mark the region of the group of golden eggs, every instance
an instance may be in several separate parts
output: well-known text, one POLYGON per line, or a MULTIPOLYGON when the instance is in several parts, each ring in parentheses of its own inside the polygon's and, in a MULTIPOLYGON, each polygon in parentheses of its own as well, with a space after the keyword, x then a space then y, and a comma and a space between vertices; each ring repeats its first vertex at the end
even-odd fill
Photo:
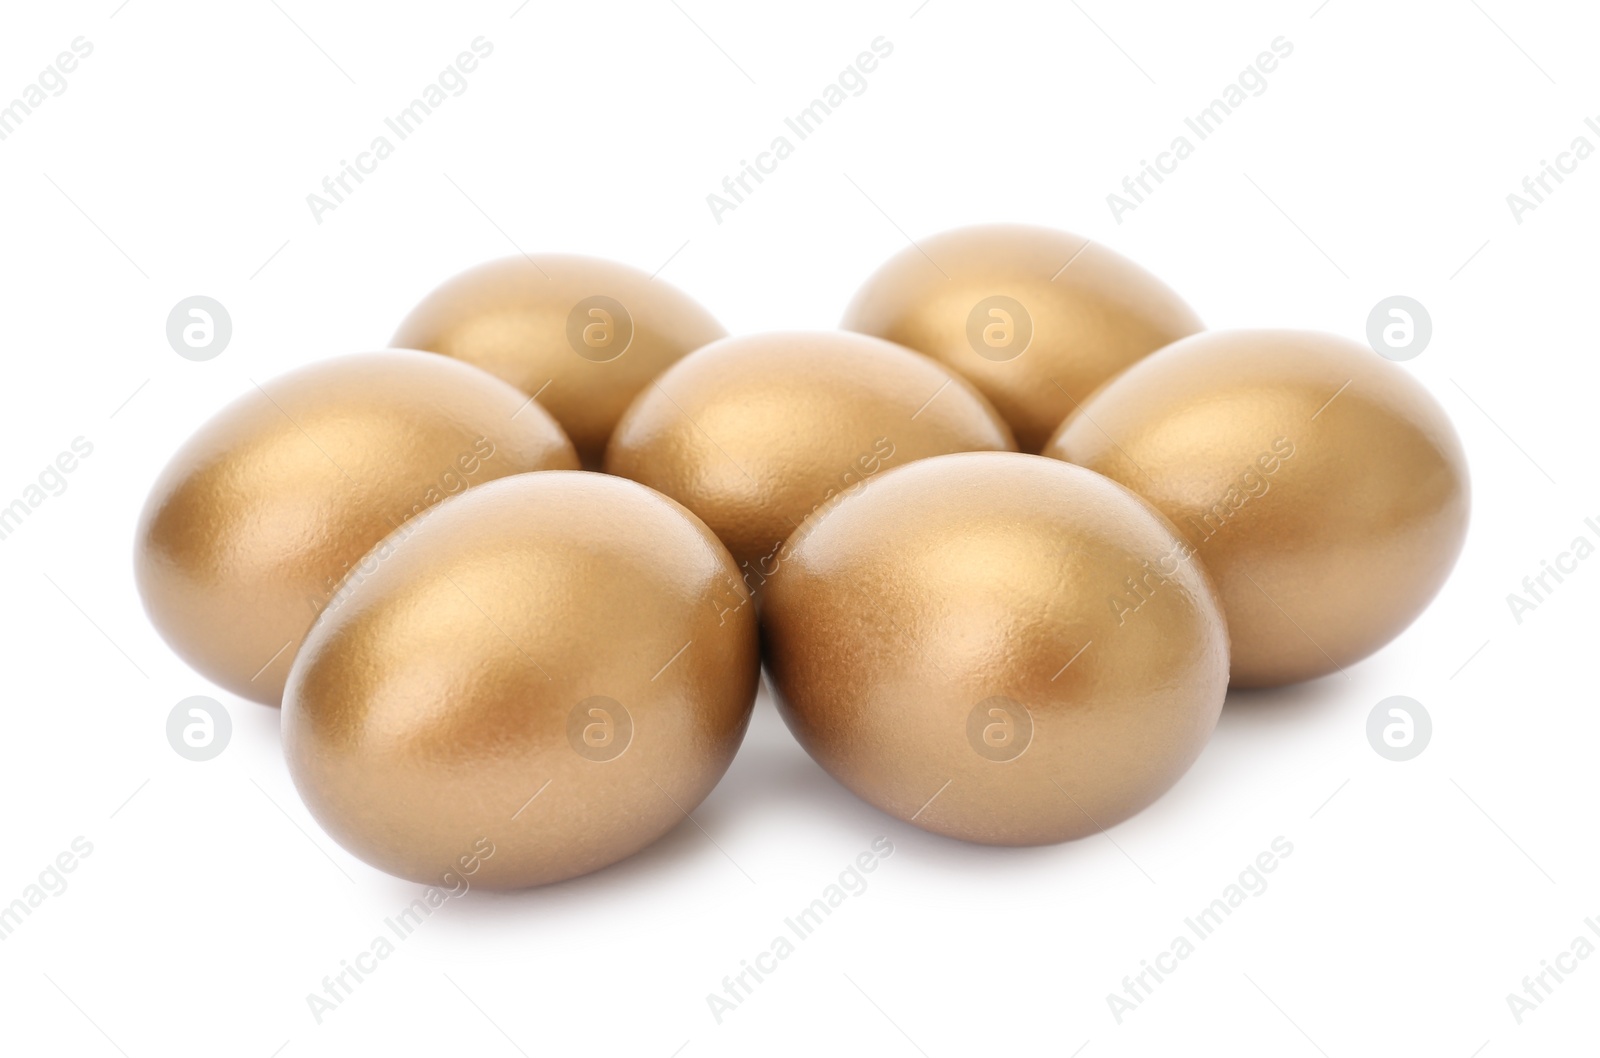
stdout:
POLYGON ((575 256, 520 256, 484 265, 444 283, 398 327, 391 350, 326 360, 261 385, 202 426, 156 481, 138 529, 136 578, 151 619, 179 655, 222 688, 281 709, 288 768, 314 816, 350 852, 391 873, 430 884, 472 859, 481 885, 505 888, 555 882, 609 865, 650 844, 692 812, 726 771, 746 731, 764 662, 789 729, 824 769, 875 807, 936 833, 998 845, 1048 844, 1092 834, 1140 812, 1185 773, 1215 728, 1227 688, 1281 685, 1339 671, 1401 633, 1441 587, 1464 542, 1470 495, 1462 448, 1441 406, 1397 364, 1342 338, 1299 331, 1210 331, 1174 292, 1129 260, 1075 235, 1017 225, 953 230, 906 249, 866 281, 837 330, 732 336, 684 293, 623 265, 575 256))

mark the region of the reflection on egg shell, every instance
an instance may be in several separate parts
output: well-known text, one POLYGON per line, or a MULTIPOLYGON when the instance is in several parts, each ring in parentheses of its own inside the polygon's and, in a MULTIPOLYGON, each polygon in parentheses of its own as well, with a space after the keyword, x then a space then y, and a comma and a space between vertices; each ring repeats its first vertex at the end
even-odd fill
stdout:
POLYGON ((930 355, 971 381, 993 404, 1010 425, 1023 452, 1038 452, 1060 422, 1101 384, 1151 352, 1203 328, 1200 319, 1176 293, 1142 267, 1085 237, 1049 229, 1019 225, 985 225, 951 230, 920 240, 888 260, 859 289, 840 326, 893 341, 930 355))
POLYGON ((382 870, 432 886, 463 875, 472 886, 505 889, 561 881, 617 862, 679 825, 721 778, 743 738, 759 681, 759 643, 754 608, 728 552, 701 522, 673 501, 633 482, 589 472, 526 474, 475 488, 446 502, 404 537, 339 608, 318 621, 296 661, 284 699, 283 740, 291 774, 313 815, 346 849, 382 870))
POLYGON ((619 417, 636 395, 667 367, 691 351, 727 333, 703 307, 665 281, 617 262, 574 255, 516 255, 485 263, 453 277, 425 297, 404 320, 390 342, 393 346, 434 351, 475 365, 533 395, 568 433, 586 465, 596 466, 619 417))
POLYGON ((1105 387, 1057 432, 1044 453, 1095 470, 1138 492, 1167 514, 1217 581, 1232 635, 1234 684, 1271 687, 1341 671, 1391 641, 1417 617, 1442 586, 1463 546, 1471 503, 1468 471, 1460 442, 1442 407, 1407 370, 1344 338, 1299 330, 1216 331, 1182 340, 1139 363, 1105 387))
POLYGON ((424 352, 391 350, 329 359, 260 384, 206 422, 174 455, 150 491, 137 531, 135 570, 139 591, 153 623, 174 650, 201 674, 240 696, 276 706, 300 641, 319 614, 339 603, 347 573, 356 580, 363 557, 380 540, 442 500, 486 481, 530 471, 577 468, 577 454, 556 423, 515 388, 469 365, 424 352))

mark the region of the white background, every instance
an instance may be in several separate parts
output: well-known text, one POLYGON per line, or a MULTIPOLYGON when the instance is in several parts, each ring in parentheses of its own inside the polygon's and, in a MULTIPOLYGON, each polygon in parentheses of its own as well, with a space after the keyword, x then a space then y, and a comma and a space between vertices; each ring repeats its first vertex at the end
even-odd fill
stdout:
POLYGON ((79 35, 95 51, 0 147, 4 399, 0 502, 9 503, 79 435, 95 451, 0 549, 7 693, 0 749, 0 904, 14 899, 79 835, 94 851, 0 947, 0 1045, 11 1054, 293 1056, 319 1054, 979 1054, 1563 1055, 1594 1052, 1600 957, 1589 959, 1518 1026, 1505 999, 1600 916, 1595 829, 1597 558, 1517 624, 1505 598, 1600 515, 1594 462, 1598 160, 1589 160, 1519 225, 1505 198, 1600 115, 1596 14, 1587 5, 1489 0, 1183 3, 857 2, 757 5, 724 0, 320 5, 301 0, 99 0, 95 4, 7 5, 0 28, 0 101, 11 99, 79 35), (258 381, 320 357, 380 346, 419 296, 464 266, 521 250, 590 252, 656 271, 706 304, 733 331, 833 326, 859 281, 911 237, 991 219, 1042 223, 1096 238, 1146 265, 1184 294, 1212 326, 1296 326, 1362 337, 1370 307, 1392 293, 1419 298, 1434 318, 1433 344, 1406 365, 1446 406, 1465 440, 1474 476, 1474 524, 1456 575, 1414 628, 1348 674, 1274 692, 1232 695, 1210 748, 1167 798, 1109 834, 1042 850, 983 849, 927 835, 859 803, 803 756, 763 695, 744 751, 695 818, 626 864, 544 891, 468 895, 443 907, 319 1026, 305 1002, 421 891, 347 856, 306 815, 283 768, 276 711, 230 697, 184 668, 146 622, 130 578, 134 516, 158 468, 200 421, 258 381), (1105 198, 1280 35, 1294 54, 1145 204, 1116 223, 1105 198), (716 223, 705 199, 880 35, 894 54, 745 204, 716 223), (338 209, 314 221, 305 199, 480 34, 494 55, 338 209), (1295 849, 1256 895, 1119 1026, 1105 1002, 1280 834, 1295 849), (896 852, 720 1026, 705 1001, 880 834, 896 852), (166 714, 190 694, 217 696, 233 714, 233 742, 217 760, 193 764, 167 746, 166 714), (234 319, 233 343, 209 363, 179 359, 163 333, 171 306, 194 293, 219 298, 234 319), (1365 741, 1367 713, 1392 693, 1420 699, 1434 718, 1433 743, 1407 764, 1382 760, 1365 741))

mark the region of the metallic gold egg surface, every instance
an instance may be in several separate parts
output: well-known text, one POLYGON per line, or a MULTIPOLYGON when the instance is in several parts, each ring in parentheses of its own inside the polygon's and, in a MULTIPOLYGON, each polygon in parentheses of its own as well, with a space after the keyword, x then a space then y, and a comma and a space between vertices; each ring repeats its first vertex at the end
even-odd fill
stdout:
POLYGON ((581 256, 548 254, 511 257, 485 263, 447 281, 421 301, 401 324, 391 342, 394 346, 432 351, 473 363, 536 397, 570 436, 586 466, 597 466, 618 418, 646 384, 683 355, 727 334, 720 324, 693 299, 665 282, 621 263, 581 256))
POLYGON ((933 455, 972 450, 1013 450, 1013 439, 1006 425, 975 389, 932 360, 892 343, 849 332, 781 332, 728 338, 701 349, 666 371, 629 409, 613 436, 604 466, 607 472, 640 481, 678 500, 704 520, 729 548, 753 588, 759 588, 785 539, 814 508, 888 468, 933 455))
POLYGON ((318 621, 296 661, 283 704, 284 743, 292 777, 315 817, 348 850, 384 871, 433 885, 453 871, 473 885, 513 889, 585 874, 628 856, 683 821, 719 781, 744 736, 759 679, 759 641, 754 611, 729 554, 706 527, 678 504, 636 483, 585 471, 522 475, 473 489, 430 512, 351 592, 347 604, 318 621))
POLYGON ((826 770, 869 803, 935 833, 988 844, 1033 845, 1075 839, 1118 823, 1155 801, 1194 761, 1216 726, 1229 675, 1227 633, 1211 583, 1160 513, 1122 487, 1082 469, 1028 454, 971 453, 928 459, 890 471, 812 515, 785 545, 780 568, 768 583, 761 628, 782 715, 802 745, 826 770))
POLYGON ((140 593, 154 626, 185 661, 216 684, 247 698, 276 706, 297 647, 316 616, 339 601, 339 582, 392 530, 450 495, 494 478, 536 470, 577 468, 573 447, 552 419, 513 387, 466 364, 424 352, 392 350, 325 360, 265 382, 207 421, 175 454, 152 488, 138 526, 134 571, 140 593))
POLYGON ((1442 586, 1464 543, 1470 504, 1468 472, 1460 442, 1442 407, 1405 369, 1344 338, 1303 331, 1261 330, 1208 333, 1185 339, 1149 357, 1109 384, 1061 427, 1044 452, 1105 474, 1146 497, 1175 523, 1217 583, 1232 635, 1233 681, 1238 686, 1271 686, 1303 680, 1343 669, 1380 648, 1413 621, 1442 586))
POLYGON ((840 326, 897 342, 936 358, 974 383, 1008 421, 1023 452, 1038 452, 1060 422, 1099 385, 1152 351, 1202 329, 1203 323, 1177 294, 1140 266, 1093 241, 1066 232, 1021 225, 985 225, 952 230, 926 238, 893 257, 864 283, 846 312, 840 326))

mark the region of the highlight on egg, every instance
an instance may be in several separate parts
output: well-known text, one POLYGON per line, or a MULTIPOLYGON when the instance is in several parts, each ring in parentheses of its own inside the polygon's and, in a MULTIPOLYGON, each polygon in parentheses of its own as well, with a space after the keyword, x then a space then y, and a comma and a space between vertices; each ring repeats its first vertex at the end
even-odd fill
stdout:
POLYGON ((705 525, 677 503, 631 481, 587 472, 525 474, 477 487, 446 502, 405 536, 350 594, 349 604, 320 618, 295 662, 283 704, 283 739, 291 776, 315 818, 347 850, 384 871, 428 885, 470 869, 473 886, 504 889, 559 882, 618 862, 680 825, 722 777, 743 738, 758 685, 760 658, 755 610, 730 555, 705 525))
POLYGON ((1443 585, 1464 544, 1470 509, 1470 482, 1463 449, 1444 409, 1407 370, 1342 337, 1293 329, 1210 332, 1184 339, 1135 365, 1106 386, 1061 426, 1044 453, 1101 472, 1145 497, 1171 520, 1216 580, 1232 634, 1233 684, 1244 687, 1278 686, 1341 671, 1393 640, 1421 613, 1443 585))
POLYGON ((812 514, 785 546, 780 569, 768 584, 761 629, 781 713, 802 746, 834 777, 876 808, 935 833, 986 844, 1035 845, 1071 840, 1111 827, 1151 804, 1184 774, 1209 739, 1222 708, 1229 668, 1227 630, 1211 581, 1166 520, 1145 501, 1101 475, 1035 455, 969 453, 926 459, 891 471, 812 514), (1115 606, 1136 585, 1145 586, 1142 602, 1131 608, 1115 606))
POLYGON ((206 678, 245 698, 276 706, 299 644, 317 616, 342 604, 345 582, 367 575, 361 560, 380 541, 452 494, 507 475, 579 466, 572 445, 553 420, 512 386, 461 362, 419 351, 391 350, 339 357, 306 366, 255 387, 203 424, 175 453, 152 487, 136 530, 135 571, 137 586, 151 621, 175 652, 206 678))
POLYGON ((723 339, 694 353, 669 369, 631 405, 613 436, 605 461, 606 472, 640 481, 678 500, 704 520, 729 548, 753 589, 771 575, 782 543, 810 512, 839 494, 857 489, 885 470, 930 456, 962 451, 1015 449, 1011 432, 987 401, 970 385, 933 360, 886 341, 848 332, 776 332, 723 339))
POLYGON ((661 279, 621 263, 578 255, 539 254, 513 256, 484 263, 453 277, 424 297, 397 328, 390 345, 432 351, 475 365, 516 386, 542 404, 569 435, 586 466, 597 466, 618 419, 635 396, 666 368, 691 351, 727 334, 720 324, 696 301, 661 279))
POLYGON ((1202 321, 1177 293, 1145 269, 1097 242, 1071 233, 1026 225, 994 224, 955 229, 924 238, 889 259, 862 284, 845 313, 840 326, 905 345, 933 357, 972 382, 1007 420, 1023 452, 1039 452, 1058 424, 1103 383, 1153 351, 1202 329, 1202 321))

